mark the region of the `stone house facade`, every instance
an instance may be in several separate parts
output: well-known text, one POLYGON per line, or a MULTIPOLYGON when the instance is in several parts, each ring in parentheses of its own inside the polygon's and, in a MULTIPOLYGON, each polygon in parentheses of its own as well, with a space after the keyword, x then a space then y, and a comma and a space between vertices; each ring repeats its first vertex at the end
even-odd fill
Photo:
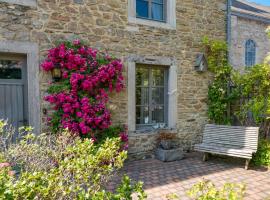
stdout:
POLYGON ((122 59, 125 65, 126 90, 119 95, 113 95, 109 105, 113 115, 113 122, 127 124, 129 128, 129 154, 141 156, 151 155, 156 146, 159 133, 164 132, 175 133, 185 149, 189 149, 201 139, 202 126, 207 123, 207 92, 211 74, 207 72, 199 73, 194 70, 194 65, 197 54, 202 52, 201 39, 206 35, 214 39, 226 40, 226 22, 227 4, 226 0, 169 0, 165 1, 105 0, 0 0, 0 69, 8 65, 22 73, 17 77, 0 77, 0 117, 17 121, 18 126, 26 122, 35 127, 37 132, 44 130, 48 106, 43 100, 51 76, 40 71, 39 65, 48 49, 52 47, 57 40, 79 38, 87 42, 91 47, 106 50, 110 53, 122 59), (148 111, 145 117, 143 111, 138 108, 137 93, 137 79, 149 79, 144 77, 145 73, 151 73, 151 80, 158 73, 163 77, 158 98, 164 101, 161 106, 154 108, 161 112, 154 114, 148 111), (137 125, 141 123, 147 124, 151 121, 150 129, 140 129, 137 125), (152 2, 146 6, 152 6, 152 9, 144 9, 145 2, 152 2), (164 9, 161 11, 153 11, 155 6, 164 9), (8 79, 13 79, 11 84, 8 79), (150 16, 148 12, 153 12, 150 16))
POLYGON ((263 6, 243 0, 232 0, 231 19, 231 37, 230 60, 234 67, 242 71, 247 67, 257 64, 262 63, 270 50, 270 41, 267 36, 266 31, 267 27, 270 26, 270 6, 263 6))

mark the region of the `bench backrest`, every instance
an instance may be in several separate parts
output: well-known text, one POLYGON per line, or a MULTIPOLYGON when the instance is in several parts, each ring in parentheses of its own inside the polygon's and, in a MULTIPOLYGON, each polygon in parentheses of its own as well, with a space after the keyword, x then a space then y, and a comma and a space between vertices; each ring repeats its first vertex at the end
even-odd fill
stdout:
POLYGON ((207 124, 205 127, 203 135, 203 143, 210 144, 215 144, 218 146, 224 146, 234 148, 234 147, 239 148, 246 148, 254 150, 254 153, 257 149, 258 142, 259 128, 257 127, 251 127, 233 126, 215 125, 211 124, 207 124))

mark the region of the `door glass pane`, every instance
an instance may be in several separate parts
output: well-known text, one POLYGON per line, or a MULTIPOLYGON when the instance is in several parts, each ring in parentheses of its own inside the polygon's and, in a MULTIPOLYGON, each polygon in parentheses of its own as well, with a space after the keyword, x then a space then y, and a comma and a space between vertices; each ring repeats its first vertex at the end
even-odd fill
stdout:
POLYGON ((152 110, 152 122, 155 123, 164 123, 164 106, 154 106, 152 110))
POLYGON ((21 79, 22 77, 22 61, 12 60, 0 60, 0 79, 21 79))
POLYGON ((150 123, 149 114, 149 107, 145 106, 137 106, 136 109, 136 124, 148 124, 150 123))
POLYGON ((153 69, 152 72, 152 78, 153 86, 164 86, 164 71, 165 73, 164 69, 153 69))
POLYGON ((136 105, 149 105, 149 88, 141 87, 137 87, 136 90, 136 105))
POLYGON ((147 68, 143 68, 139 67, 136 70, 136 86, 148 86, 149 84, 149 70, 147 68))
POLYGON ((164 9, 164 5, 162 4, 152 3, 152 9, 151 7, 152 11, 152 19, 160 21, 163 21, 164 19, 164 15, 163 11, 164 9))
POLYGON ((152 88, 152 105, 160 104, 164 104, 164 88, 160 87, 158 88, 152 88))
POLYGON ((148 0, 136 0, 136 13, 137 17, 149 18, 148 10, 149 8, 149 4, 148 0))

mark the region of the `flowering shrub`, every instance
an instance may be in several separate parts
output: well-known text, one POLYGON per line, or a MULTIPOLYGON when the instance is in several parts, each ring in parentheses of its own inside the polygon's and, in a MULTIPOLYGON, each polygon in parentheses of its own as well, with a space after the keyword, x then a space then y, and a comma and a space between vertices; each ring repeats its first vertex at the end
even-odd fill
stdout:
POLYGON ((96 140, 95 134, 99 131, 109 128, 111 124, 111 115, 106 105, 109 93, 114 91, 119 92, 123 89, 123 74, 122 76, 123 65, 121 61, 82 44, 78 39, 72 42, 64 42, 56 47, 49 50, 46 60, 41 65, 44 71, 48 72, 55 68, 60 68, 62 75, 62 77, 59 82, 50 85, 48 91, 49 95, 45 97, 46 101, 53 105, 54 112, 49 121, 53 131, 56 132, 60 129, 68 128, 72 132, 80 135, 81 136, 89 136, 94 140, 96 140))

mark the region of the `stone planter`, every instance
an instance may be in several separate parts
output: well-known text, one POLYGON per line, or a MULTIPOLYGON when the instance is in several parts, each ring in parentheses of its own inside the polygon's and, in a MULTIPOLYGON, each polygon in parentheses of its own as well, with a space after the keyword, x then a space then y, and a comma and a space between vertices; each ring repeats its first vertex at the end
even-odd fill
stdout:
POLYGON ((158 147, 156 151, 155 155, 156 153, 156 158, 164 162, 169 162, 183 159, 184 155, 183 150, 182 148, 178 148, 170 149, 169 150, 163 149, 160 147, 159 148, 158 147))

